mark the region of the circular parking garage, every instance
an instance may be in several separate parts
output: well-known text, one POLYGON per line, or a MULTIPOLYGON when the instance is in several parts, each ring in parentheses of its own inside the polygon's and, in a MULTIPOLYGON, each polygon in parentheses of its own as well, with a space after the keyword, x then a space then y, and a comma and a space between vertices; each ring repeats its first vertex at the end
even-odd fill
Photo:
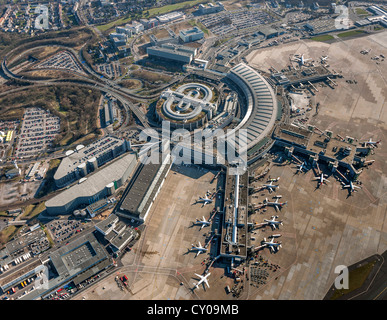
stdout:
POLYGON ((170 121, 172 128, 183 128, 191 130, 201 127, 213 117, 217 110, 217 101, 214 89, 207 85, 202 83, 190 82, 181 85, 174 89, 169 88, 162 93, 156 107, 156 116, 159 121, 170 121))

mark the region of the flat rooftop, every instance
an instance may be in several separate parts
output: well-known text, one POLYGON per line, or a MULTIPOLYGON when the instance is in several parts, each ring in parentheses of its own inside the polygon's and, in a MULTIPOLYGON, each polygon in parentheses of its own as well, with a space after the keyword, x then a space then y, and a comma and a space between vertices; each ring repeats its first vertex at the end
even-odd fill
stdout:
POLYGON ((54 266, 60 277, 68 277, 74 276, 86 270, 102 260, 108 259, 107 253, 95 237, 93 233, 89 233, 69 243, 69 244, 58 249, 49 256, 54 266))
POLYGON ((135 180, 128 188, 124 193, 123 200, 120 206, 121 211, 129 212, 133 214, 140 214, 139 208, 149 188, 161 166, 161 164, 141 164, 134 178, 135 180))
POLYGON ((121 179, 128 170, 133 172, 137 164, 137 157, 133 152, 118 159, 97 171, 87 176, 87 179, 80 183, 74 185, 68 189, 65 190, 56 196, 46 201, 46 207, 56 207, 65 205, 76 198, 85 197, 90 197, 102 191, 108 184, 121 179))
POLYGON ((98 156, 110 151, 114 149, 125 142, 124 140, 120 139, 110 136, 99 139, 85 147, 86 146, 81 145, 77 146, 75 150, 67 152, 67 156, 63 158, 60 164, 55 173, 54 178, 56 180, 60 179, 76 169, 79 165, 86 162, 94 157, 98 158, 98 156))

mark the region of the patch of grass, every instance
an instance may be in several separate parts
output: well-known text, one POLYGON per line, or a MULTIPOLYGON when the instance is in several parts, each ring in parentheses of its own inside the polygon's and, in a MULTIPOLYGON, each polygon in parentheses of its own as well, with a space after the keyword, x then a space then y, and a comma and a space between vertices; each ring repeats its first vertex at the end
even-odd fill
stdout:
POLYGON ((349 286, 348 284, 349 289, 341 289, 335 290, 334 294, 332 295, 331 300, 334 300, 357 289, 361 287, 376 263, 377 262, 373 261, 368 263, 349 272, 349 286))
POLYGON ((321 36, 316 36, 311 38, 311 40, 323 42, 326 41, 332 40, 335 38, 331 35, 319 35, 321 36))
POLYGON ((357 8, 355 9, 356 13, 356 14, 361 15, 367 15, 367 16, 371 14, 367 11, 361 8, 357 8))
POLYGON ((338 37, 343 38, 355 36, 361 35, 365 33, 363 30, 352 30, 350 31, 344 32, 337 35, 338 37))
POLYGON ((14 226, 12 225, 7 227, 0 232, 0 244, 3 245, 4 245, 12 239, 17 232, 17 231, 19 228, 19 226, 14 226))

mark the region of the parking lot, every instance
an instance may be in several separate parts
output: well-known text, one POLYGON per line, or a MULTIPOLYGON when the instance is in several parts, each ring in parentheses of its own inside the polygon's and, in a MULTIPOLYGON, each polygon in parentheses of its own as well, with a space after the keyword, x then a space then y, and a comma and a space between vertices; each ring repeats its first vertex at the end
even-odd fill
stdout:
POLYGON ((54 69, 61 69, 80 73, 84 73, 81 67, 71 53, 67 51, 62 51, 55 55, 51 57, 50 57, 37 65, 36 68, 43 69, 47 68, 54 69))
POLYGON ((67 240, 74 235, 84 230, 84 226, 80 220, 53 220, 46 225, 49 229, 53 237, 53 239, 56 243, 60 243, 67 240))
POLYGON ((215 15, 210 15, 200 19, 204 26, 208 28, 214 33, 219 36, 227 34, 234 31, 246 29, 275 22, 275 19, 264 11, 252 9, 248 10, 242 9, 244 10, 240 10, 229 12, 223 12, 219 14, 215 15))
POLYGON ((24 115, 15 154, 17 158, 22 158, 35 157, 40 153, 45 151, 52 146, 52 142, 60 131, 60 121, 59 117, 53 116, 50 112, 40 108, 31 107, 33 108, 27 108, 24 115))

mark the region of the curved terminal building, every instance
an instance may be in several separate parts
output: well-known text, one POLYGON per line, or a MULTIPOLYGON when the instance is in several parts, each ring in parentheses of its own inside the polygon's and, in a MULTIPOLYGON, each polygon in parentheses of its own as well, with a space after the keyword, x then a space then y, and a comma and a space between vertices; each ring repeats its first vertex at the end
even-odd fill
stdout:
MULTIPOLYGON (((243 63, 241 63, 231 69, 227 76, 240 90, 245 99, 245 111, 240 123, 233 130, 234 133, 241 129, 247 129, 247 150, 251 148, 258 143, 269 134, 274 126, 277 116, 277 101, 273 89, 263 76, 247 65, 243 63)), ((235 146, 238 146, 238 138, 235 141, 235 146)))

